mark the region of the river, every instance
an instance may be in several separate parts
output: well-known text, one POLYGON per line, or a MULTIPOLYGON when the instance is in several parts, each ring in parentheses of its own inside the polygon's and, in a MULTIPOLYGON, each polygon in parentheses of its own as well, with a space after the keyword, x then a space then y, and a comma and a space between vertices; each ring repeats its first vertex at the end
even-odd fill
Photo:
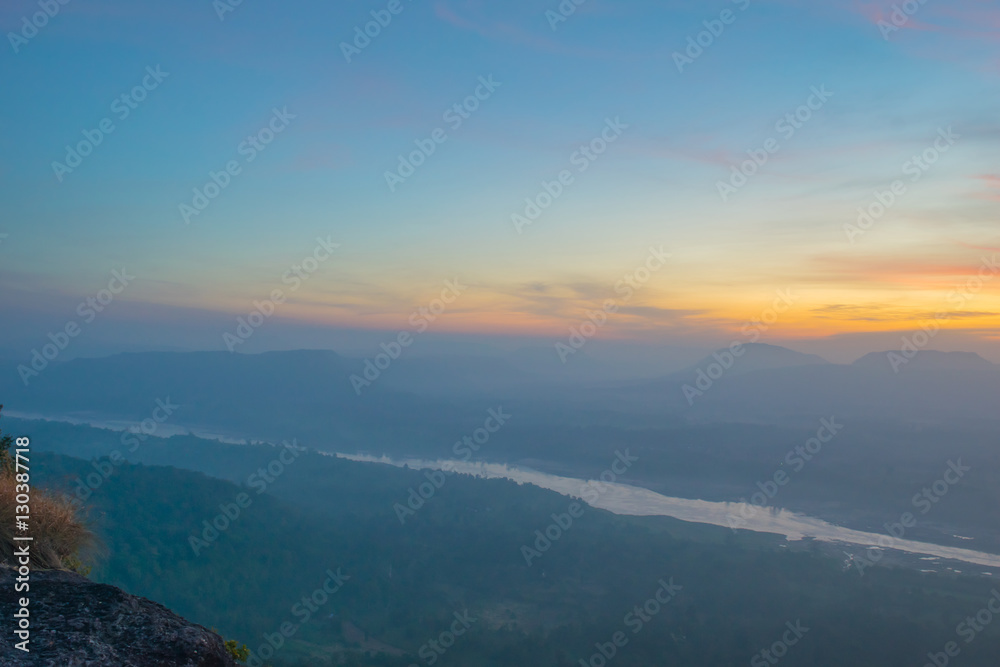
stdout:
MULTIPOLYGON (((485 478, 506 478, 521 484, 530 484, 574 498, 582 498, 589 485, 592 490, 586 494, 592 506, 620 515, 641 516, 664 516, 686 521, 732 528, 734 523, 741 529, 780 535, 791 541, 813 538, 820 541, 890 549, 922 556, 925 561, 945 559, 1000 569, 1000 555, 974 550, 903 539, 841 527, 816 518, 779 508, 767 507, 760 508, 742 503, 719 502, 666 496, 645 488, 619 483, 606 483, 554 475, 507 464, 449 460, 397 459, 360 454, 321 452, 347 460, 421 469, 448 470, 485 478)), ((139 425, 133 421, 20 413, 12 412, 5 413, 14 418, 51 420, 117 431, 122 431, 139 425)), ((232 433, 225 434, 177 425, 159 424, 157 436, 162 437, 186 433, 230 443, 244 444, 246 440, 232 433)))

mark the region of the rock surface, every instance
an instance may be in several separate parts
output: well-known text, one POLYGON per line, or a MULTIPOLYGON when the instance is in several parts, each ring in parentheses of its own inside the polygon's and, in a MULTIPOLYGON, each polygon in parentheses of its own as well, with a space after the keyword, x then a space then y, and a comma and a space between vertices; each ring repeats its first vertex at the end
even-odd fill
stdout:
POLYGON ((99 666, 134 667, 237 667, 219 636, 203 627, 189 622, 157 603, 128 594, 113 586, 95 583, 74 573, 62 571, 36 571, 31 573, 30 592, 15 593, 15 571, 0 564, 0 628, 0 666, 83 667, 99 666), (30 654, 17 649, 14 645, 18 640, 11 630, 18 597, 28 596, 31 625, 30 654))

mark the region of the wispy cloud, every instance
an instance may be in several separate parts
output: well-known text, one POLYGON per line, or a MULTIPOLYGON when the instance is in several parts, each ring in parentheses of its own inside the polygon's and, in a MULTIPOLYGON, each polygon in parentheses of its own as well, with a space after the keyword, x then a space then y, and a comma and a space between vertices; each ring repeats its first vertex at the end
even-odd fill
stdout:
POLYGON ((560 55, 597 59, 622 58, 622 54, 597 49, 568 46, 524 28, 523 24, 532 22, 543 28, 547 26, 544 17, 544 8, 539 8, 535 11, 526 15, 527 21, 516 22, 511 20, 511 7, 504 5, 503 19, 487 15, 485 4, 477 2, 465 2, 461 10, 455 8, 454 4, 444 0, 438 0, 434 6, 435 17, 457 29, 473 32, 487 39, 528 47, 540 51, 560 55))

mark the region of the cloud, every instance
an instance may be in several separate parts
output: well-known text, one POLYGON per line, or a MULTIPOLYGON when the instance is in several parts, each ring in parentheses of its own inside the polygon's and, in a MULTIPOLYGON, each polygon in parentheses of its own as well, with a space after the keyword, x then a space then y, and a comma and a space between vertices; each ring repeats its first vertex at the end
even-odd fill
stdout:
POLYGON ((956 283, 976 274, 983 260, 979 254, 970 256, 964 249, 968 248, 991 249, 957 242, 939 244, 927 246, 921 245, 899 248, 891 252, 859 254, 850 252, 812 256, 809 260, 803 280, 820 284, 825 283, 859 286, 869 289, 904 288, 909 291, 952 289, 956 283))
POLYGON ((992 174, 978 175, 975 178, 983 182, 988 188, 984 191, 975 192, 972 196, 976 199, 991 201, 1000 201, 1000 176, 992 174))
MULTIPOLYGON (((434 14, 440 20, 457 29, 475 33, 487 39, 528 47, 544 52, 577 57, 604 59, 622 57, 611 52, 587 48, 570 47, 524 29, 521 24, 536 24, 544 28, 548 25, 544 17, 544 9, 539 8, 526 16, 522 21, 514 22, 485 15, 485 5, 477 2, 465 2, 461 15, 447 0, 438 0, 434 5, 434 14), (469 14, 476 14, 475 18, 470 18, 469 14)), ((505 4, 502 8, 509 17, 511 7, 505 4)))
POLYGON ((947 312, 948 318, 969 319, 996 317, 998 313, 990 311, 928 311, 924 309, 912 309, 879 303, 868 303, 864 304, 833 304, 812 308, 808 311, 818 318, 855 321, 876 322, 899 322, 915 320, 935 320, 940 312, 947 312))
POLYGON ((925 14, 923 5, 918 5, 919 9, 912 14, 905 14, 900 7, 901 3, 894 0, 877 0, 873 2, 856 2, 855 7, 857 12, 874 24, 889 30, 896 28, 911 30, 921 30, 928 31, 941 30, 938 26, 922 22, 917 19, 925 14))
POLYGON ((647 306, 624 306, 618 309, 618 313, 624 315, 629 315, 660 323, 664 321, 675 321, 704 316, 708 311, 701 309, 683 309, 667 308, 647 306))
MULTIPOLYGON (((958 3, 939 0, 930 0, 917 4, 917 10, 910 15, 900 14, 905 3, 901 0, 879 0, 864 2, 853 0, 845 9, 865 18, 887 36, 888 41, 904 45, 909 52, 922 58, 959 64, 972 69, 994 73, 1000 70, 1000 62, 993 49, 1000 38, 1000 11, 993 2, 971 0, 958 3), (918 40, 901 38, 908 32, 921 33, 925 36, 918 40)), ((918 0, 909 0, 915 4, 918 0)))

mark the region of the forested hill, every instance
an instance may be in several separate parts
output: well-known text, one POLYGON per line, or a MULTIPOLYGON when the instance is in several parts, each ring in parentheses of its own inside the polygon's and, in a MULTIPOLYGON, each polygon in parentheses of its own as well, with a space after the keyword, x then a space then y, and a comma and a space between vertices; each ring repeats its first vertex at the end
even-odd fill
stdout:
MULTIPOLYGON (((281 646, 267 661, 275 664, 336 664, 404 666, 434 662, 443 665, 577 665, 610 644, 622 666, 745 664, 795 626, 808 628, 783 661, 789 665, 912 665, 956 637, 956 626, 990 599, 990 581, 872 568, 863 577, 804 545, 783 549, 778 538, 655 518, 622 518, 587 507, 573 510, 571 498, 507 481, 448 476, 439 486, 423 472, 341 460, 311 452, 298 453, 261 487, 262 476, 286 450, 269 446, 234 446, 187 438, 144 442, 142 457, 231 477, 237 483, 174 467, 93 461, 37 451, 33 463, 39 482, 71 491, 81 480, 92 491, 86 500, 94 527, 105 544, 92 577, 162 603, 187 618, 248 644, 257 655, 270 655, 269 643, 281 646), (433 495, 402 523, 397 507, 424 482, 435 486, 433 495), (462 630, 442 653, 439 638, 452 630, 462 630), (557 535, 546 544, 535 531, 557 535)), ((1000 626, 988 627, 962 650, 964 665, 992 665, 1000 645, 1000 626)), ((79 440, 48 444, 66 450, 94 448, 108 433, 74 428, 79 440)))

